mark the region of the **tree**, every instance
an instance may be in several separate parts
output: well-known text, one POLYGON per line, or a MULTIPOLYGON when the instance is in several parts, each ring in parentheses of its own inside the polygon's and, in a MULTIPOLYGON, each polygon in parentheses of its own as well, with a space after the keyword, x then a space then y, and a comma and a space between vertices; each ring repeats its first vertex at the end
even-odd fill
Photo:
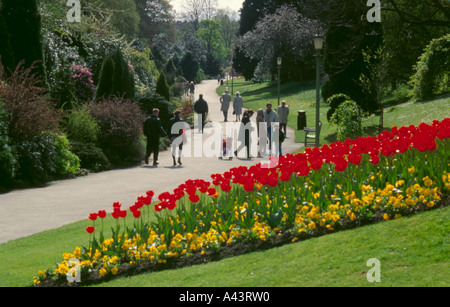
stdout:
POLYGON ((323 28, 320 22, 301 16, 295 7, 284 5, 273 14, 269 14, 257 22, 255 29, 238 38, 236 42, 236 47, 244 53, 246 57, 257 59, 259 64, 259 71, 269 73, 276 70, 276 61, 277 57, 281 56, 284 62, 283 69, 284 75, 293 79, 298 79, 302 77, 297 73, 305 70, 307 66, 314 67, 313 63, 310 59, 308 64, 307 56, 311 59, 313 54, 312 41, 314 34, 323 32, 323 28), (302 65, 303 70, 299 70, 302 65))
POLYGON ((106 57, 103 64, 99 83, 97 88, 95 101, 103 98, 118 97, 122 97, 126 99, 134 98, 135 95, 134 80, 127 62, 124 59, 121 51, 118 49, 114 52, 106 57))
POLYGON ((207 54, 211 55, 215 54, 217 55, 221 54, 222 44, 222 37, 220 32, 221 26, 219 22, 209 19, 201 20, 200 27, 197 32, 197 35, 200 40, 204 41, 206 46, 207 54))
POLYGON ((185 20, 193 24, 193 31, 195 34, 198 30, 200 26, 200 22, 201 22, 204 9, 204 0, 184 0, 182 8, 184 13, 182 15, 185 20))
POLYGON ((159 34, 166 34, 168 39, 171 41, 175 41, 175 30, 173 25, 174 17, 173 7, 168 0, 134 0, 136 4, 136 7, 140 17, 139 30, 139 36, 147 39, 150 41, 159 34))
POLYGON ((122 34, 126 36, 128 40, 132 40, 139 32, 140 17, 137 11, 136 5, 134 0, 100 0, 103 6, 108 9, 112 12, 111 20, 111 24, 122 34))
POLYGON ((163 97, 168 101, 170 101, 170 91, 168 83, 167 84, 165 73, 161 71, 157 83, 156 87, 155 92, 163 97))
POLYGON ((196 76, 199 69, 199 63, 193 57, 191 53, 192 52, 187 52, 183 57, 180 64, 183 74, 184 78, 189 81, 194 81, 196 76))
POLYGON ((16 63, 12 47, 10 41, 11 37, 6 28, 6 25, 3 18, 2 14, 0 12, 0 41, 2 42, 0 45, 0 60, 3 64, 4 67, 11 71, 15 69, 15 65, 16 63))
POLYGON ((384 112, 383 99, 387 92, 389 85, 389 81, 386 77, 387 73, 387 65, 389 57, 389 54, 385 51, 384 46, 380 46, 375 52, 369 49, 363 51, 363 57, 367 67, 367 73, 361 74, 359 81, 365 92, 370 95, 374 99, 380 113, 379 128, 379 132, 382 132, 384 124, 384 112))
MULTIPOLYGON (((10 44, 14 58, 13 66, 16 67, 19 62, 24 61, 24 66, 29 67, 35 62, 37 62, 37 73, 40 75, 43 82, 46 80, 43 59, 43 54, 41 42, 41 18, 38 11, 37 1, 33 0, 25 0, 21 1, 13 0, 3 0, 1 11, 1 14, 10 37, 10 44)), ((2 39, 2 46, 4 43, 2 39)))

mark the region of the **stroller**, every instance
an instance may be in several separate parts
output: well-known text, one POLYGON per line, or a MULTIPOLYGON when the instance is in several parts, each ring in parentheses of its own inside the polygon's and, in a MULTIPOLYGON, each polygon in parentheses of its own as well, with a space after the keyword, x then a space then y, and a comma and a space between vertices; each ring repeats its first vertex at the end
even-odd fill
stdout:
POLYGON ((232 138, 230 137, 223 137, 222 144, 222 150, 221 155, 219 158, 221 161, 224 157, 230 160, 234 159, 233 158, 232 147, 232 138))

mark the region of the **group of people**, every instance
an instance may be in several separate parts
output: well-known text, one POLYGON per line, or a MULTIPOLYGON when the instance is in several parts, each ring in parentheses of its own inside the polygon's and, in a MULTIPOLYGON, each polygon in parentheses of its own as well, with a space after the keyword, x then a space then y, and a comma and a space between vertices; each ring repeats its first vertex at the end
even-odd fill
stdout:
MULTIPOLYGON (((149 158, 153 153, 153 165, 157 167, 159 154, 160 138, 165 137, 170 138, 173 165, 182 165, 181 158, 184 140, 183 136, 185 135, 182 129, 173 132, 172 127, 176 124, 184 121, 180 116, 181 112, 178 110, 174 112, 173 116, 169 121, 169 133, 166 132, 162 126, 158 109, 154 109, 151 116, 146 119, 144 123, 144 133, 147 138, 147 144, 145 158, 145 163, 149 165, 149 158)), ((286 129, 288 121, 289 109, 285 100, 281 104, 277 109, 278 113, 273 110, 271 102, 266 104, 266 109, 259 109, 256 115, 256 122, 258 141, 260 138, 260 124, 265 122, 267 129, 267 135, 269 142, 269 150, 272 150, 272 135, 274 123, 279 123, 279 155, 282 155, 282 149, 281 145, 286 137, 286 129)), ((243 112, 243 101, 238 91, 233 101, 233 114, 236 115, 236 121, 241 121, 243 125, 244 129, 243 133, 244 137, 244 142, 233 153, 237 156, 239 151, 245 148, 249 159, 250 155, 251 140, 249 126, 246 126, 250 121, 255 112, 250 109, 243 112)), ((198 100, 194 104, 194 110, 197 114, 200 121, 199 126, 199 132, 203 133, 209 110, 208 104, 204 99, 201 93, 198 100)), ((227 88, 224 94, 220 97, 221 109, 223 113, 225 122, 227 122, 228 112, 231 102, 231 96, 227 88)))
MULTIPOLYGON (((231 105, 232 98, 230 94, 228 89, 226 89, 224 94, 220 97, 221 109, 223 113, 224 117, 224 121, 227 122, 228 120, 228 115, 229 109, 231 105)), ((241 97, 239 92, 236 92, 235 96, 233 100, 233 113, 236 117, 235 121, 239 121, 241 120, 241 116, 243 112, 243 102, 242 97, 241 97)))
MULTIPOLYGON (((266 103, 266 109, 259 109, 256 116, 256 123, 258 140, 260 140, 261 133, 260 128, 262 123, 266 123, 268 142, 270 152, 272 149, 272 140, 275 123, 279 123, 279 132, 278 145, 279 155, 282 155, 282 144, 286 137, 286 132, 289 112, 289 108, 284 100, 282 103, 278 108, 278 115, 272 108, 272 103, 266 103)), ((233 154, 237 156, 239 151, 246 147, 247 156, 249 159, 250 155, 250 150, 251 142, 250 133, 249 129, 244 126, 249 123, 251 118, 254 114, 253 110, 250 109, 246 111, 245 110, 242 121, 244 129, 244 142, 233 154)), ((258 152, 258 156, 260 156, 260 152, 258 152)))

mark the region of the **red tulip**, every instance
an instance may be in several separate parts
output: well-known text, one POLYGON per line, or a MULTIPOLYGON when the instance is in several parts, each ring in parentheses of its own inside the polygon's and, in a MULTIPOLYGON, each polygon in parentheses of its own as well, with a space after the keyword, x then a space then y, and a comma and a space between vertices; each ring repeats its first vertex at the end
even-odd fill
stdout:
POLYGON ((95 221, 96 220, 98 215, 96 214, 98 213, 92 213, 89 215, 89 219, 93 221, 95 221))
POLYGON ((189 196, 189 200, 194 203, 197 203, 200 199, 200 197, 196 194, 191 195, 189 196))
POLYGON ((135 218, 139 218, 141 215, 141 211, 137 210, 133 210, 135 211, 132 211, 132 213, 135 218))
POLYGON ((102 219, 106 217, 106 215, 107 215, 105 210, 99 210, 98 213, 98 217, 102 218, 102 219))
POLYGON ((91 226, 90 226, 86 228, 86 231, 90 234, 92 234, 95 230, 95 228, 91 226))

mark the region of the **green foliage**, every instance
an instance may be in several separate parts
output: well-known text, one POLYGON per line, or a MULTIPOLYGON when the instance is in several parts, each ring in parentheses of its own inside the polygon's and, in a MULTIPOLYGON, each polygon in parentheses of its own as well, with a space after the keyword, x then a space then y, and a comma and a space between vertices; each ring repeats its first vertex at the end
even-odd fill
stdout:
POLYGON ((336 110, 340 105, 342 103, 348 100, 350 100, 352 99, 348 96, 344 94, 335 94, 326 100, 327 104, 331 105, 330 106, 330 108, 327 112, 327 118, 330 123, 330 121, 332 116, 336 110))
POLYGON ((134 82, 131 70, 124 58, 121 51, 118 48, 115 52, 107 56, 103 64, 102 70, 96 94, 96 100, 104 98, 110 98, 114 96, 121 97, 128 99, 134 98, 135 93, 134 82))
POLYGON ((80 105, 69 113, 69 115, 65 118, 67 119, 66 126, 66 131, 67 135, 70 140, 75 141, 86 143, 90 143, 95 144, 98 138, 100 131, 100 127, 95 119, 91 114, 90 108, 86 105, 80 105))
POLYGON ((15 61, 12 70, 20 61, 24 61, 25 66, 28 67, 37 61, 38 61, 36 72, 42 77, 41 81, 45 82, 45 72, 43 66, 43 55, 41 41, 41 18, 38 11, 37 1, 33 0, 25 0, 21 1, 11 0, 3 0, 0 14, 2 14, 7 30, 10 36, 10 42, 15 61))
POLYGON ((159 77, 157 83, 156 87, 155 92, 163 97, 168 101, 170 101, 170 91, 169 86, 166 80, 166 77, 164 72, 161 72, 159 77))
POLYGON ((99 148, 101 148, 113 166, 123 166, 134 165, 140 162, 143 156, 142 147, 140 142, 140 138, 142 133, 142 127, 145 117, 137 103, 117 97, 89 104, 92 116, 96 119, 99 124, 101 132, 97 142, 99 148))
POLYGON ((62 134, 58 134, 50 132, 43 132, 35 136, 30 140, 20 142, 17 146, 19 165, 20 165, 17 178, 23 181, 35 184, 42 184, 50 181, 54 179, 64 178, 75 175, 80 166, 78 157, 70 151, 70 144, 66 136, 62 134))
POLYGON ((132 40, 139 32, 139 26, 140 18, 138 13, 136 7, 134 0, 99 0, 102 5, 102 9, 108 9, 112 14, 111 19, 111 23, 114 28, 127 37, 127 39, 132 40))
POLYGON ((415 73, 411 78, 409 83, 414 85, 410 95, 416 99, 425 100, 430 98, 434 95, 447 90, 450 88, 450 34, 448 34, 438 39, 434 39, 426 48, 415 67, 415 73))
POLYGON ((352 139, 361 136, 363 132, 362 123, 364 116, 362 112, 360 107, 354 101, 350 100, 346 100, 340 104, 330 119, 330 123, 337 125, 337 140, 344 140, 348 138, 352 139))
POLYGON ((101 149, 97 147, 90 143, 85 143, 74 141, 72 144, 72 152, 78 156, 80 160, 80 167, 86 169, 96 172, 103 171, 111 169, 111 164, 106 156, 101 149))
POLYGON ((184 78, 189 81, 194 81, 197 75, 197 73, 199 69, 199 65, 198 61, 194 59, 191 52, 187 52, 183 57, 180 64, 183 74, 184 78))
POLYGON ((14 147, 11 146, 10 141, 8 134, 8 115, 7 111, 3 108, 3 104, 0 100, 0 187, 4 186, 9 184, 11 180, 15 177, 17 169, 17 162, 14 151, 14 147))
POLYGON ((131 65, 134 72, 134 79, 136 86, 141 88, 144 90, 148 90, 154 87, 155 80, 159 73, 154 61, 152 51, 146 46, 143 50, 139 50, 132 48, 127 48, 125 51, 125 55, 129 60, 131 65))

